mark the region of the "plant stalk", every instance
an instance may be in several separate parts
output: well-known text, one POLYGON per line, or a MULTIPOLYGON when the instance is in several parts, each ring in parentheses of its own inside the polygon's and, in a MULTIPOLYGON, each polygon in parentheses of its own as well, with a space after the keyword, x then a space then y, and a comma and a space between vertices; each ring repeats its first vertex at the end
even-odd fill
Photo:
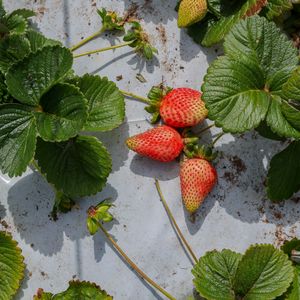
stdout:
POLYGON ((163 204, 165 208, 167 213, 173 224, 176 229, 177 232, 181 239, 181 240, 186 247, 188 251, 192 257, 196 264, 198 261, 198 260, 190 245, 189 245, 181 231, 166 201, 162 193, 160 185, 158 180, 156 178, 155 181, 156 188, 163 204))
POLYGON ((150 105, 151 103, 149 102, 152 102, 148 99, 141 96, 139 96, 133 93, 121 90, 120 91, 124 96, 132 98, 138 100, 142 102, 150 105))
POLYGON ((212 146, 214 146, 219 139, 224 135, 226 134, 223 132, 222 132, 219 134, 218 135, 214 140, 212 143, 212 146))
POLYGON ((113 239, 100 222, 99 221, 99 226, 102 231, 110 242, 111 242, 114 247, 120 254, 125 260, 135 271, 141 278, 148 282, 148 283, 159 291, 169 299, 172 300, 176 300, 176 299, 150 278, 140 269, 137 266, 125 253, 120 247, 113 239))
POLYGON ((200 130, 200 131, 196 133, 198 135, 203 133, 215 126, 213 123, 212 125, 210 125, 200 130))
POLYGON ((112 46, 99 49, 78 54, 74 54, 73 57, 76 58, 89 55, 92 54, 98 53, 111 50, 114 49, 115 49, 127 46, 133 42, 125 42, 127 43, 123 43, 116 45, 112 46))
POLYGON ((105 32, 105 27, 102 27, 100 30, 88 37, 84 39, 75 45, 70 48, 70 52, 71 50, 72 52, 81 47, 90 41, 101 35, 101 34, 105 32))

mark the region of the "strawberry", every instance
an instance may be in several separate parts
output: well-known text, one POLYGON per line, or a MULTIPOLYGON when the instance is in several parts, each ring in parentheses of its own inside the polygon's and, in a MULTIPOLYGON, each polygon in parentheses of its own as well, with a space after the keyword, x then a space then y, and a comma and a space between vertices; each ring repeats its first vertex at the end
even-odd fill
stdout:
POLYGON ((126 143, 128 148, 136 152, 141 155, 146 156, 158 161, 167 162, 174 160, 180 154, 184 147, 184 140, 177 131, 170 127, 165 125, 164 125, 149 130, 143 133, 134 136, 127 139, 126 143))
POLYGON ((153 113, 153 117, 152 121, 156 122, 159 116, 161 117, 165 124, 174 127, 182 128, 187 127, 191 127, 200 123, 207 117, 208 112, 203 101, 201 99, 201 94, 199 91, 188 88, 178 88, 171 90, 164 91, 159 88, 155 87, 150 91, 148 96, 151 101, 151 105, 145 108, 148 112, 153 113))
POLYGON ((215 168, 206 159, 200 158, 193 158, 191 159, 187 159, 182 162, 180 169, 180 178, 182 198, 187 211, 193 214, 200 206, 213 188, 217 181, 217 174, 215 168))
POLYGON ((207 5, 207 0, 182 0, 179 6, 178 15, 178 27, 188 27, 198 22, 204 18, 208 10, 207 5))

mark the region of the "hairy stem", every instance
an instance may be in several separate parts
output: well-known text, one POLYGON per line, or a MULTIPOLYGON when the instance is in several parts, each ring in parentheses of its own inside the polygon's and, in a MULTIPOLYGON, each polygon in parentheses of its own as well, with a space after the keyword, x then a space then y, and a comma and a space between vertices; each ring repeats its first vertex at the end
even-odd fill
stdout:
POLYGON ((159 182, 156 178, 155 181, 155 183, 158 193, 165 208, 167 213, 175 228, 182 242, 186 247, 188 251, 192 257, 196 264, 198 261, 198 260, 190 245, 189 245, 181 231, 166 201, 162 193, 159 182))
POLYGON ((221 133, 217 135, 217 136, 212 143, 212 146, 214 146, 219 139, 224 135, 226 134, 223 132, 221 132, 221 133))
POLYGON ((125 253, 120 247, 114 240, 106 230, 100 222, 99 221, 99 226, 102 231, 110 242, 111 242, 114 247, 120 254, 125 260, 135 271, 141 278, 148 282, 148 283, 159 291, 169 299, 172 300, 176 300, 176 299, 150 278, 140 269, 137 266, 125 253))
POLYGON ((148 99, 138 95, 136 95, 133 93, 121 90, 120 91, 124 96, 132 98, 140 101, 147 104, 150 104, 151 101, 148 99))
POLYGON ((116 45, 112 46, 99 49, 95 50, 82 53, 74 55, 72 56, 75 58, 76 58, 89 55, 92 54, 98 53, 111 50, 114 49, 115 49, 127 46, 133 42, 125 42, 127 43, 123 43, 116 45))
POLYGON ((101 35, 106 30, 105 27, 102 27, 100 30, 88 37, 84 39, 75 45, 70 48, 70 49, 72 52, 81 47, 90 41, 101 35))

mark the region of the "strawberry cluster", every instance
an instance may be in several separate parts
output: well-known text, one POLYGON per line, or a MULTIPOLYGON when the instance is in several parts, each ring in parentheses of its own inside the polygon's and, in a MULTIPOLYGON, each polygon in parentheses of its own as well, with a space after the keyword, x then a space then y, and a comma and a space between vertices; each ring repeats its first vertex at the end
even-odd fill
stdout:
POLYGON ((143 156, 163 162, 170 162, 182 155, 180 167, 180 176, 182 199, 188 212, 195 213, 216 183, 217 179, 217 174, 215 169, 210 162, 215 156, 210 148, 198 145, 198 138, 190 136, 189 131, 190 128, 201 123, 206 119, 208 112, 203 101, 202 101, 200 92, 189 88, 177 88, 175 89, 165 88, 161 87, 153 87, 148 96, 150 105, 145 108, 148 112, 153 114, 152 122, 155 123, 160 117, 164 124, 144 132, 128 138, 126 142, 128 148, 143 156))

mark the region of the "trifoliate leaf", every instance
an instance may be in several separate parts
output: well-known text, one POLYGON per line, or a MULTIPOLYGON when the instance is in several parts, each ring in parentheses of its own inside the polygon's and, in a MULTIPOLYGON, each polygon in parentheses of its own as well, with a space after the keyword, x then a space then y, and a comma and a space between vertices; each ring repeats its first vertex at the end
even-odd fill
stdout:
POLYGON ((33 11, 28 9, 16 9, 18 10, 14 10, 11 14, 10 12, 10 16, 14 16, 17 15, 21 16, 26 19, 30 18, 35 16, 37 14, 33 11))
POLYGON ((286 300, 299 300, 300 298, 300 266, 294 266, 294 277, 293 282, 287 293, 285 294, 283 299, 286 300))
POLYGON ((35 30, 28 30, 26 34, 26 36, 29 41, 31 48, 31 52, 35 52, 41 49, 42 48, 49 46, 53 46, 60 45, 62 44, 58 41, 46 38, 45 36, 35 30))
POLYGON ((10 35, 0 40, 0 71, 5 74, 12 65, 21 60, 30 53, 30 46, 29 42, 25 36, 26 35, 10 35))
POLYGON ((54 184, 57 190, 60 190, 70 197, 85 196, 95 194, 100 191, 104 186, 111 170, 112 164, 110 155, 101 142, 94 137, 88 136, 78 136, 66 142, 56 143, 51 143, 38 139, 36 154, 36 158, 43 174, 45 174, 47 179, 50 183, 54 184))
POLYGON ((225 55, 213 63, 209 68, 202 87, 203 91, 203 98, 209 111, 209 117, 225 130, 233 133, 246 131, 258 126, 261 121, 265 121, 272 131, 282 137, 289 137, 300 138, 299 124, 298 120, 299 116, 287 102, 284 96, 284 88, 293 70, 297 68, 298 60, 297 52, 291 43, 276 27, 273 23, 268 22, 265 18, 255 16, 239 22, 225 38, 225 55))
POLYGON ((217 59, 209 68, 202 87, 203 94, 202 98, 206 104, 209 111, 209 118, 215 121, 217 125, 222 127, 224 131, 228 131, 233 133, 246 131, 257 127, 265 117, 269 107, 270 99, 268 93, 264 91, 264 77, 262 71, 255 61, 243 59, 235 60, 225 56, 217 59))
POLYGON ((71 281, 69 284, 69 288, 64 292, 54 295, 50 293, 46 293, 42 290, 39 290, 37 295, 34 296, 34 300, 90 300, 112 300, 113 298, 107 294, 108 293, 100 288, 100 287, 93 283, 84 281, 80 282, 81 281, 71 281))
POLYGON ((220 252, 214 251, 206 253, 206 255, 200 258, 199 262, 195 266, 192 271, 192 272, 195 277, 194 282, 196 289, 200 294, 203 298, 210 300, 235 300, 235 295, 233 289, 233 280, 240 260, 242 255, 228 250, 224 250, 220 252))
POLYGON ((270 168, 268 172, 267 186, 267 190, 269 198, 274 201, 278 201, 290 198, 292 195, 300 189, 300 162, 299 158, 300 148, 300 141, 291 143, 288 147, 281 152, 275 155, 272 159, 270 163, 270 168))
POLYGON ((270 245, 257 245, 249 248, 246 252, 239 264, 235 276, 234 285, 234 289, 237 294, 245 300, 270 300, 282 295, 289 287, 294 277, 294 270, 291 262, 286 254, 270 245))
POLYGON ((10 235, 4 232, 0 232, 0 270, 1 268, 0 277, 0 300, 11 300, 16 293, 19 288, 24 275, 25 266, 23 260, 24 260, 21 249, 18 247, 17 242, 14 241, 10 235))
POLYGON ((274 19, 274 18, 279 16, 286 11, 291 10, 293 7, 292 2, 289 0, 268 0, 267 3, 267 4, 263 10, 262 13, 264 15, 270 20, 274 19))
POLYGON ((35 106, 38 105, 41 97, 45 93, 68 73, 72 66, 73 58, 72 53, 66 48, 58 46, 46 47, 35 53, 32 53, 17 64, 11 67, 6 76, 6 80, 9 92, 18 100, 22 103, 35 106))
POLYGON ((0 106, 0 168, 3 173, 7 173, 11 177, 20 175, 25 171, 27 166, 34 157, 36 142, 36 124, 35 119, 31 111, 24 106, 17 104, 5 104, 0 106))
POLYGON ((77 85, 88 101, 88 118, 84 127, 87 131, 109 131, 121 125, 124 120, 125 114, 125 106, 124 97, 114 83, 110 81, 105 77, 94 76, 87 74, 82 77, 78 77, 70 81, 77 85))
POLYGON ((207 17, 200 22, 190 27, 188 33, 196 42, 201 44, 202 46, 209 47, 221 41, 231 29, 234 24, 244 17, 251 8, 256 5, 257 0, 249 0, 245 1, 240 1, 233 6, 232 9, 222 13, 221 17, 217 17, 212 14, 208 14, 207 17))
POLYGON ((57 141, 55 142, 65 141, 72 137, 76 136, 83 127, 87 118, 86 105, 85 99, 82 93, 75 86, 67 84, 55 84, 47 93, 43 95, 40 101, 41 110, 35 112, 38 133, 41 138, 46 141, 57 141))

